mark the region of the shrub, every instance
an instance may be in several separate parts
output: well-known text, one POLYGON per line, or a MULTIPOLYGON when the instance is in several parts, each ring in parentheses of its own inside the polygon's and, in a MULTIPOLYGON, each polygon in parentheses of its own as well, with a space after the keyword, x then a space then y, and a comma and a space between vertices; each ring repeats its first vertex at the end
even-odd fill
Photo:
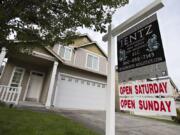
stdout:
POLYGON ((5 107, 7 105, 5 103, 0 101, 0 107, 5 107))
POLYGON ((180 123, 180 109, 177 108, 176 110, 177 112, 177 116, 172 116, 172 120, 176 122, 176 123, 180 123))
POLYGON ((7 104, 4 102, 0 101, 0 107, 6 107, 13 108, 14 106, 14 104, 7 104))

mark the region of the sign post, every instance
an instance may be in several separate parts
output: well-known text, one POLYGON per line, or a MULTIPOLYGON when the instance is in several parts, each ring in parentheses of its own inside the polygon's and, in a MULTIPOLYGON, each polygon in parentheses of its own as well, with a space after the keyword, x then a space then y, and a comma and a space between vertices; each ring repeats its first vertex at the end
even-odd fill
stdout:
POLYGON ((136 14, 132 17, 127 20, 126 21, 115 28, 114 29, 110 28, 113 27, 110 25, 108 29, 108 34, 104 35, 103 37, 103 41, 108 41, 108 72, 107 93, 107 97, 106 118, 106 135, 115 135, 115 52, 114 54, 115 49, 115 45, 114 38, 125 30, 137 23, 139 22, 148 16, 152 14, 160 9, 164 6, 161 1, 162 0, 155 0, 155 1, 136 14))
POLYGON ((115 41, 113 36, 112 35, 111 30, 112 25, 109 25, 108 30, 108 73, 107 82, 108 80, 107 89, 107 95, 106 97, 107 101, 106 106, 107 104, 106 109, 106 135, 115 135, 115 52, 114 54, 115 48, 115 44, 114 40, 115 41))

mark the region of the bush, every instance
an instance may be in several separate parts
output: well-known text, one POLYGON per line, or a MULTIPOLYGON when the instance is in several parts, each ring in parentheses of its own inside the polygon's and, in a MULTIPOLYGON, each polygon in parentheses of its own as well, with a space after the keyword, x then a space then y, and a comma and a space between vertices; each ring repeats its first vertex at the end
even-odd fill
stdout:
POLYGON ((7 104, 4 102, 0 101, 0 107, 6 107, 13 108, 14 106, 14 104, 7 104))
POLYGON ((177 108, 176 110, 177 112, 177 116, 172 116, 172 120, 176 122, 176 123, 180 123, 180 109, 177 108))
POLYGON ((7 105, 5 103, 0 101, 0 107, 5 107, 7 105))

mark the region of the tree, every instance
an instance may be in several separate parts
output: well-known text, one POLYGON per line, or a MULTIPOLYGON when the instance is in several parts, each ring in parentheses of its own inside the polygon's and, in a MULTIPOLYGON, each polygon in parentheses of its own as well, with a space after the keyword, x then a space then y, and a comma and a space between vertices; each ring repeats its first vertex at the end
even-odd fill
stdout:
POLYGON ((106 32, 106 28, 107 24, 111 22, 111 17, 117 8, 123 6, 128 3, 128 0, 1 0, 0 5, 0 47, 4 46, 10 50, 15 49, 38 46, 55 45, 53 44, 58 42, 65 43, 69 42, 73 38, 78 27, 83 27, 90 28, 96 31, 106 32), (12 39, 9 38, 10 35, 15 37, 12 39))

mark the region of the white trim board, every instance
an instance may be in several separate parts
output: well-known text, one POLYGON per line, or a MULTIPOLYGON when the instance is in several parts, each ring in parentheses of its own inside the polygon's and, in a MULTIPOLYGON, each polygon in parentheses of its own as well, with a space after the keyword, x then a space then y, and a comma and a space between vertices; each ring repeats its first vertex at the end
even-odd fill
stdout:
POLYGON ((45 59, 52 61, 56 60, 55 59, 55 58, 51 56, 40 52, 34 51, 32 53, 33 57, 34 56, 45 59))
POLYGON ((59 72, 60 77, 62 75, 64 75, 65 76, 74 78, 83 80, 93 82, 102 84, 107 85, 107 83, 94 80, 85 78, 83 77, 76 76, 64 73, 59 72))

